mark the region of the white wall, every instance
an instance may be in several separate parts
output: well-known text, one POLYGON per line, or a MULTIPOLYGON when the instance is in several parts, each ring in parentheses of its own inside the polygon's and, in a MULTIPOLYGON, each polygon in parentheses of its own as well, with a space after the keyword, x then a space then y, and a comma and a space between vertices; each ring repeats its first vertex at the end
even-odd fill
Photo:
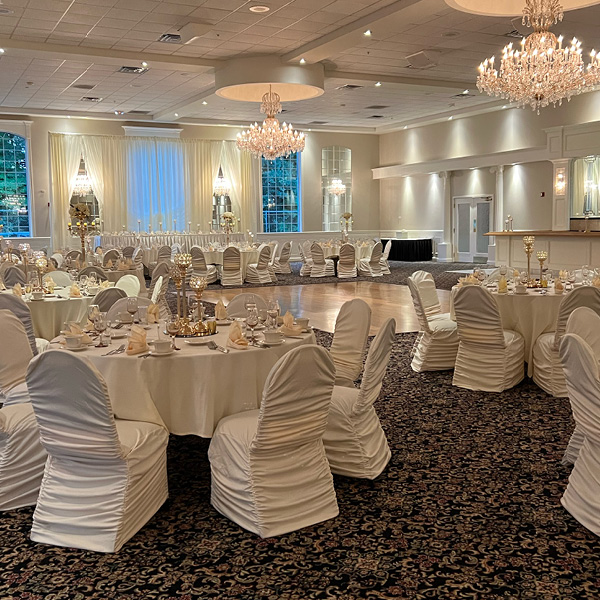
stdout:
POLYGON ((486 195, 495 196, 496 180, 496 174, 491 172, 489 168, 478 169, 457 171, 453 171, 451 177, 451 197, 470 196, 481 196, 486 195))

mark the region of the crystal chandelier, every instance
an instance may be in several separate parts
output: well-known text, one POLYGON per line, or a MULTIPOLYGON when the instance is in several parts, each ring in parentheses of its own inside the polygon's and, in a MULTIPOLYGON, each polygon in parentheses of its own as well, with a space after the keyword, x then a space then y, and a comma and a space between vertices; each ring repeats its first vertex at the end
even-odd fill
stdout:
POLYGON ((328 189, 330 193, 338 196, 346 192, 346 185, 339 179, 333 179, 328 189))
POLYGON ((512 43, 504 48, 499 70, 495 69, 495 57, 485 60, 479 67, 477 85, 480 91, 506 99, 523 107, 529 105, 539 113, 540 109, 549 105, 562 104, 563 99, 570 100, 573 95, 589 91, 600 82, 600 63, 595 51, 591 51, 591 62, 585 67, 582 58, 581 44, 575 37, 567 48, 562 45, 563 37, 557 37, 549 31, 550 27, 563 19, 563 8, 558 0, 525 0, 526 4, 523 13, 523 24, 535 30, 521 42, 521 50, 514 50, 512 43))
POLYGON ((260 111, 268 116, 260 127, 256 122, 248 129, 237 135, 237 146, 242 150, 250 152, 256 156, 272 160, 281 156, 287 156, 293 152, 301 152, 305 146, 305 138, 304 133, 295 131, 291 125, 284 122, 281 128, 278 120, 274 116, 282 110, 279 94, 271 92, 271 86, 268 93, 263 94, 260 111))
POLYGON ((224 177, 221 166, 219 172, 214 184, 213 190, 214 196, 228 196, 231 190, 231 187, 228 180, 224 177))
POLYGON ((82 197, 92 193, 92 188, 90 180, 86 172, 79 173, 76 177, 74 185, 73 194, 74 195, 82 197))

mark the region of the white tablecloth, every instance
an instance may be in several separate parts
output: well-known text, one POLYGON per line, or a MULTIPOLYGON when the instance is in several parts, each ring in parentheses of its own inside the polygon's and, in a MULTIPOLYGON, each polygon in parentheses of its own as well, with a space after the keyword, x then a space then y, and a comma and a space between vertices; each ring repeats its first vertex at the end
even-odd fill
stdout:
MULTIPOLYGON (((241 266, 244 279, 246 275, 247 265, 257 263, 259 254, 258 250, 240 250, 241 266)), ((224 250, 216 250, 214 251, 204 251, 205 260, 207 264, 214 264, 223 265, 223 256, 224 250)))
MULTIPOLYGON (((525 359, 528 364, 528 376, 533 376, 533 347, 537 339, 541 334, 555 330, 560 304, 565 295, 555 295, 551 289, 544 295, 535 290, 528 290, 527 294, 499 294, 494 291, 490 292, 497 302, 499 310, 503 328, 516 331, 523 336, 525 343, 525 359)), ((451 296, 451 318, 455 320, 454 313, 453 298, 458 288, 453 288, 451 296)))
MULTIPOLYGON (((355 249, 355 254, 357 265, 361 259, 365 258, 369 258, 371 254, 372 246, 367 244, 368 245, 354 245, 355 249)), ((323 249, 325 258, 329 258, 331 256, 339 256, 341 245, 330 245, 320 244, 323 249)))
POLYGON ((33 325, 35 336, 49 340, 51 340, 59 334, 66 320, 84 324, 87 318, 87 310, 92 301, 92 297, 86 297, 77 298, 49 298, 37 301, 35 300, 26 301, 31 312, 33 325))
MULTIPOLYGON (((269 372, 278 359, 291 349, 303 344, 315 344, 314 334, 310 333, 299 339, 287 338, 282 345, 269 348, 250 348, 246 350, 230 350, 229 355, 210 350, 205 346, 193 346, 186 344, 183 338, 177 338, 177 345, 182 349, 168 356, 141 358, 124 354, 109 356, 101 356, 127 339, 115 339, 109 348, 93 348, 80 352, 79 356, 90 359, 103 375, 109 388, 113 410, 118 418, 164 423, 171 433, 182 435, 192 434, 210 438, 219 420, 226 416, 259 407, 264 383, 269 372)), ((229 327, 219 327, 217 335, 211 337, 217 344, 225 346, 229 327)), ((156 337, 156 329, 153 325, 147 338, 156 337)))

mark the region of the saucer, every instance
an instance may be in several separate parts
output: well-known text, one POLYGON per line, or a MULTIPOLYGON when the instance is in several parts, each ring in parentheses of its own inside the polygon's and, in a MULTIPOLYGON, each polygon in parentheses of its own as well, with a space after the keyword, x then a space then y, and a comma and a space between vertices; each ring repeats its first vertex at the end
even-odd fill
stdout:
POLYGON ((276 342, 266 342, 265 340, 261 340, 257 342, 258 344, 266 347, 282 345, 285 341, 285 339, 282 339, 276 342))
POLYGON ((155 350, 150 350, 149 353, 152 356, 167 356, 174 353, 174 349, 171 349, 165 352, 158 352, 155 350))
POLYGON ((46 298, 34 298, 32 297, 28 300, 33 301, 42 301, 46 298))
POLYGON ((77 352, 88 349, 88 345, 83 345, 75 348, 70 348, 66 346, 64 346, 64 349, 71 351, 77 352))
POLYGON ((217 325, 222 326, 227 326, 229 325, 234 321, 227 319, 223 320, 216 320, 217 325))
POLYGON ((199 337, 187 339, 184 340, 185 343, 194 346, 204 345, 208 344, 211 340, 211 336, 207 336, 203 337, 199 337))
POLYGON ((127 337, 127 331, 125 330, 120 329, 116 330, 113 330, 110 335, 111 339, 121 339, 127 337))

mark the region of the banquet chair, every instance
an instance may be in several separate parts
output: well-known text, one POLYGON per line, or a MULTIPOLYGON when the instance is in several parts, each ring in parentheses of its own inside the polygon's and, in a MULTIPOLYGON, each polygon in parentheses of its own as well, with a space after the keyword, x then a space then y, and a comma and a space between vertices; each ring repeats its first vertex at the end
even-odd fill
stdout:
POLYGON ((454 369, 459 341, 457 331, 457 324, 449 318, 449 314, 442 313, 433 279, 429 273, 418 271, 408 278, 408 284, 414 307, 420 326, 420 330, 413 346, 411 368, 416 372, 454 369))
POLYGON ((0 343, 0 391, 3 397, 4 406, 29 402, 29 396, 25 380, 28 365, 33 356, 32 349, 25 328, 17 316, 9 310, 0 309, 0 330, 2 334, 2 343, 0 343))
MULTIPOLYGON (((126 297, 118 300, 111 306, 107 312, 107 321, 115 321, 120 313, 124 313, 127 312, 127 304, 130 297, 126 297)), ((142 297, 138 297, 138 307, 150 306, 151 300, 147 298, 142 297)))
POLYGON ((561 499, 561 504, 576 520, 597 536, 600 536, 600 379, 597 357, 588 342, 575 333, 566 333, 562 338, 559 345, 559 352, 564 370, 570 402, 577 430, 581 433, 583 440, 569 477, 567 487, 561 499))
POLYGON ((354 382, 358 379, 363 367, 364 352, 371 324, 371 308, 365 301, 356 298, 343 304, 337 316, 334 331, 330 352, 336 371, 335 386, 354 388, 354 382))
POLYGON ((262 318, 266 318, 267 304, 265 300, 260 296, 250 293, 240 293, 230 300, 226 308, 228 317, 233 318, 245 318, 247 315, 247 311, 245 305, 249 300, 255 303, 260 317, 262 318))
MULTIPOLYGON (((575 334, 585 341, 590 347, 595 357, 597 363, 600 364, 600 317, 593 309, 586 307, 578 307, 570 315, 567 322, 565 333, 575 334)), ((576 424, 575 428, 571 436, 561 462, 565 466, 574 464, 584 440, 584 434, 576 424)), ((564 365, 561 359, 560 363, 561 369, 564 365)))
POLYGON ((91 274, 95 274, 98 281, 104 281, 108 279, 108 278, 105 272, 101 267, 95 266, 87 266, 80 270, 78 275, 78 279, 85 275, 89 277, 91 274))
POLYGON ((124 259, 133 259, 133 255, 135 251, 135 247, 133 246, 126 246, 122 248, 121 252, 124 259))
POLYGON ((114 303, 119 299, 127 297, 127 295, 124 290, 116 288, 108 288, 100 290, 95 296, 92 301, 92 304, 98 305, 100 312, 107 312, 114 303))
POLYGON ((65 260, 72 261, 81 261, 82 259, 82 254, 80 250, 71 250, 67 252, 65 256, 65 260))
POLYGON ((153 272, 157 265, 162 262, 166 262, 170 264, 171 260, 171 246, 164 245, 159 247, 157 255, 157 262, 151 262, 148 266, 150 276, 153 276, 153 272))
POLYGON ((221 281, 221 285, 226 286, 241 286, 243 283, 241 264, 241 258, 240 249, 230 246, 225 249, 223 256, 223 264, 219 269, 219 273, 221 281))
POLYGON ((126 292, 127 296, 132 297, 138 296, 140 293, 141 286, 139 278, 134 275, 129 274, 123 276, 116 282, 115 287, 116 289, 120 289, 126 292))
POLYGON ((332 477, 325 453, 322 438, 326 425, 334 382, 334 366, 325 349, 312 345, 305 345, 287 352, 272 368, 265 382, 260 409, 246 411, 226 417, 219 422, 212 438, 208 453, 211 469, 211 504, 219 512, 245 529, 265 538, 285 534, 336 517, 339 513, 332 477))
POLYGON ((69 273, 65 271, 61 270, 57 270, 44 274, 42 278, 43 282, 50 278, 53 280, 56 286, 63 287, 68 287, 72 285, 73 279, 69 273))
POLYGON ((298 243, 300 258, 301 258, 302 264, 300 271, 300 276, 309 276, 311 271, 313 262, 309 253, 307 257, 307 255, 303 243, 298 243))
POLYGON ((27 304, 19 297, 13 294, 0 294, 0 309, 11 311, 21 322, 26 332, 32 352, 34 356, 41 352, 45 351, 49 346, 49 341, 45 339, 35 337, 32 318, 30 310, 27 304))
POLYGON ((153 271, 150 286, 148 290, 148 295, 152 298, 156 297, 157 299, 154 303, 158 304, 161 310, 159 310, 161 318, 168 319, 171 314, 166 297, 170 279, 170 263, 161 260, 153 271), (159 281, 161 282, 160 287, 159 287, 159 281))
POLYGON ((388 260, 392 245, 392 240, 388 240, 383 251, 382 255, 380 259, 381 270, 382 274, 391 274, 388 260))
POLYGON ((57 268, 60 268, 62 265, 64 260, 64 256, 62 254, 57 252, 58 253, 53 253, 50 258, 55 260, 56 262, 57 268))
POLYGON ((182 253, 182 248, 181 244, 177 243, 173 243, 171 246, 171 250, 170 259, 173 263, 176 255, 182 253))
POLYGON ((24 272, 20 268, 15 265, 9 264, 4 270, 2 274, 3 279, 5 284, 7 288, 11 288, 18 283, 22 285, 22 286, 26 284, 26 280, 24 272))
POLYGON ((205 258, 204 253, 200 247, 195 245, 191 247, 190 252, 192 259, 192 274, 195 275, 206 278, 208 284, 213 283, 218 279, 217 269, 214 264, 207 265, 205 258))
POLYGON ((544 333, 538 337, 533 346, 533 381, 547 393, 555 397, 568 397, 565 379, 558 351, 561 336, 564 334, 568 319, 573 310, 579 307, 588 307, 600 316, 600 289, 590 286, 583 286, 575 289, 563 298, 560 304, 558 315, 554 332, 544 333))
POLYGON ((277 283, 277 277, 275 271, 275 267, 274 267, 278 249, 280 244, 276 243, 273 245, 271 245, 271 253, 269 262, 267 267, 269 274, 271 283, 277 283))
POLYGON ((345 242, 341 247, 339 253, 338 269, 337 278, 353 278, 357 277, 356 256, 356 249, 354 245, 345 242))
POLYGON ((323 442, 332 473, 352 477, 374 479, 379 476, 390 460, 391 454, 387 440, 374 407, 374 403, 378 398, 389 361, 395 337, 395 320, 391 318, 385 321, 371 344, 366 361, 360 389, 337 386, 334 387, 326 431, 323 437, 323 442))
POLYGON ((143 269, 143 249, 141 246, 137 246, 139 247, 136 247, 133 253, 132 258, 134 266, 134 268, 139 269, 143 269))
POLYGON ((266 244, 259 249, 259 253, 257 263, 247 265, 245 280, 247 283, 262 284, 271 283, 271 278, 268 267, 271 256, 271 247, 266 244))
POLYGON ((97 369, 86 360, 63 351, 49 351, 31 361, 27 374, 27 383, 43 446, 49 455, 33 519, 31 538, 33 542, 104 552, 115 552, 150 520, 168 496, 166 461, 168 433, 164 426, 146 422, 115 419, 107 386, 97 369))
POLYGON ((283 274, 292 273, 292 271, 289 262, 290 260, 292 243, 288 241, 283 244, 281 251, 278 257, 274 257, 273 268, 275 274, 283 274))
POLYGON ((103 262, 103 266, 106 267, 109 261, 112 261, 113 265, 121 258, 121 256, 118 249, 112 249, 110 250, 109 250, 104 254, 102 262, 103 262))
POLYGON ((382 277, 382 268, 380 262, 382 255, 382 245, 379 240, 372 248, 370 257, 359 260, 358 270, 359 274, 372 277, 382 277))
POLYGON ((487 276, 486 282, 493 283, 498 282, 501 276, 501 269, 506 267, 506 278, 511 277, 516 268, 509 266, 498 267, 491 270, 487 276))
POLYGON ((311 246, 311 254, 313 263, 311 268, 310 277, 313 278, 317 278, 331 276, 331 277, 335 276, 335 272, 333 260, 325 258, 323 248, 316 240, 311 246))
POLYGON ((459 342, 452 385, 467 389, 491 392, 501 392, 518 384, 524 377, 524 339, 518 332, 503 329, 497 304, 490 292, 479 286, 465 286, 458 289, 454 299, 454 304, 459 342))

